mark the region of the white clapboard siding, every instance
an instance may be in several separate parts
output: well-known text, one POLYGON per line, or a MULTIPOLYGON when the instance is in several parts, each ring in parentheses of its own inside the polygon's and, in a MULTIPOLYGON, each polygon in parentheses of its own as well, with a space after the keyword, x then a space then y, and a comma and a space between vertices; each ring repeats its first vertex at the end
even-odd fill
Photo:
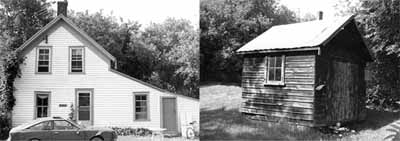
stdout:
MULTIPOLYGON (((161 126, 160 105, 160 96, 177 96, 178 114, 190 114, 194 120, 199 121, 199 101, 194 99, 161 91, 128 78, 109 70, 109 61, 103 56, 76 32, 70 28, 67 24, 60 22, 54 26, 47 32, 48 36, 48 41, 47 45, 44 41, 38 42, 32 45, 32 49, 25 53, 26 58, 24 62, 21 66, 21 77, 15 80, 15 86, 17 89, 15 92, 16 104, 12 113, 12 117, 13 127, 34 119, 34 91, 51 91, 51 98, 50 103, 51 105, 50 116, 61 116, 67 118, 70 111, 70 104, 75 102, 75 88, 94 88, 94 99, 94 126, 148 127, 155 128, 161 126), (69 46, 85 46, 85 74, 68 74, 68 57, 69 46), (149 92, 149 101, 150 121, 134 121, 133 104, 133 92, 144 92, 149 92), (52 46, 52 67, 51 74, 35 74, 36 46, 52 46), (59 107, 59 104, 68 104, 68 107, 59 107)), ((179 123, 179 126, 184 123, 179 123)))

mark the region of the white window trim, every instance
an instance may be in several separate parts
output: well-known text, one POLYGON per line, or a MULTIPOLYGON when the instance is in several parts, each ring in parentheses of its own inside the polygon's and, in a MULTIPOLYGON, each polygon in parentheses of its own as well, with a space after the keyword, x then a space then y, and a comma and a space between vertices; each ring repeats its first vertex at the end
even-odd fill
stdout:
POLYGON ((269 71, 269 65, 268 67, 269 63, 268 65, 269 60, 267 60, 271 57, 277 57, 275 56, 267 56, 264 58, 265 62, 265 66, 264 77, 265 78, 264 85, 268 85, 283 86, 285 85, 284 80, 285 80, 284 75, 285 77, 285 55, 281 55, 282 60, 281 69, 281 81, 270 81, 268 77, 270 76, 268 75, 267 75, 269 71))
POLYGON ((36 52, 35 67, 35 73, 38 74, 51 74, 52 70, 51 72, 52 68, 52 47, 50 46, 40 46, 36 47, 36 52), (48 49, 49 51, 49 68, 48 72, 39 72, 39 50, 42 49, 48 49))
POLYGON ((150 103, 149 105, 150 101, 149 92, 134 92, 133 95, 133 117, 134 121, 150 121, 150 103), (136 119, 136 96, 138 95, 145 95, 146 97, 146 102, 147 118, 145 119, 136 119))
POLYGON ((85 74, 85 50, 84 46, 70 46, 69 49, 69 53, 68 58, 69 56, 68 62, 69 60, 68 65, 69 63, 68 67, 68 70, 69 74, 85 74), (72 72, 72 49, 82 49, 82 72, 72 72))

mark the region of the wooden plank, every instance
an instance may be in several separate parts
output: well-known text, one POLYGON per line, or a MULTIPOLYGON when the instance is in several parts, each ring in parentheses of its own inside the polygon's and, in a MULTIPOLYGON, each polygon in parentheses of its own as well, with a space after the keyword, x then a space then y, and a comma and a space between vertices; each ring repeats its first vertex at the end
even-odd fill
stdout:
POLYGON ((307 115, 313 114, 313 109, 301 108, 285 107, 277 108, 273 107, 269 107, 263 106, 262 107, 258 106, 254 106, 248 105, 250 106, 242 106, 242 108, 252 109, 268 111, 277 112, 287 113, 302 114, 309 114, 307 115))
POLYGON ((292 102, 285 102, 281 101, 273 102, 259 101, 261 100, 250 99, 252 100, 246 100, 245 103, 256 105, 271 105, 282 106, 286 106, 302 108, 313 108, 313 103, 308 103, 292 102))
POLYGON ((244 88, 242 89, 243 93, 247 93, 262 94, 277 94, 284 95, 301 96, 314 96, 314 91, 306 90, 300 90, 282 89, 275 89, 269 88, 271 89, 255 88, 244 88))
POLYGON ((301 93, 296 95, 294 95, 283 93, 251 93, 243 92, 242 95, 244 97, 252 97, 259 98, 280 97, 284 99, 292 99, 307 100, 312 101, 314 100, 314 96, 310 95, 305 95, 301 93))
POLYGON ((242 108, 241 111, 242 112, 254 114, 256 114, 270 116, 282 118, 287 118, 299 120, 313 120, 313 116, 311 115, 298 114, 290 113, 275 112, 269 111, 258 110, 254 109, 250 109, 242 108))
POLYGON ((265 97, 257 96, 242 96, 242 98, 247 99, 259 99, 264 100, 275 101, 292 102, 298 102, 313 103, 313 99, 309 98, 310 99, 302 99, 295 97, 282 97, 278 95, 271 95, 267 96, 263 96, 265 97))

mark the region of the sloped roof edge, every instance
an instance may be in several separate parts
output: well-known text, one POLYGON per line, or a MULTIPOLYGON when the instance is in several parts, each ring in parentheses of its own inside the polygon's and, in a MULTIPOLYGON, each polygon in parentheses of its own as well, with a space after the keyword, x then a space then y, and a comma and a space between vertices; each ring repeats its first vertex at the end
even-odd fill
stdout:
POLYGON ((17 50, 18 51, 22 51, 26 49, 32 43, 44 33, 57 23, 59 20, 63 20, 75 30, 91 43, 102 53, 108 58, 113 61, 116 61, 116 58, 107 51, 99 44, 85 32, 79 28, 71 21, 66 17, 63 15, 61 14, 51 21, 45 26, 42 29, 37 32, 30 38, 21 45, 17 50))
POLYGON ((134 81, 144 85, 155 89, 161 92, 166 93, 180 97, 187 98, 193 100, 199 101, 200 100, 192 97, 187 96, 174 93, 168 91, 158 87, 151 84, 135 78, 123 73, 118 71, 114 69, 108 69, 112 72, 119 75, 134 81))

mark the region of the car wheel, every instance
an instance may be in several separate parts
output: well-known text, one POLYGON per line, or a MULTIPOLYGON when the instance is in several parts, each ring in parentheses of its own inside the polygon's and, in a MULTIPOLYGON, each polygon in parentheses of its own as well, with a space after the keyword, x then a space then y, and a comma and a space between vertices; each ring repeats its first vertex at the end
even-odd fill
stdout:
POLYGON ((103 138, 99 137, 95 137, 90 140, 91 141, 104 141, 103 138))
POLYGON ((30 139, 30 141, 41 141, 38 139, 30 139))

